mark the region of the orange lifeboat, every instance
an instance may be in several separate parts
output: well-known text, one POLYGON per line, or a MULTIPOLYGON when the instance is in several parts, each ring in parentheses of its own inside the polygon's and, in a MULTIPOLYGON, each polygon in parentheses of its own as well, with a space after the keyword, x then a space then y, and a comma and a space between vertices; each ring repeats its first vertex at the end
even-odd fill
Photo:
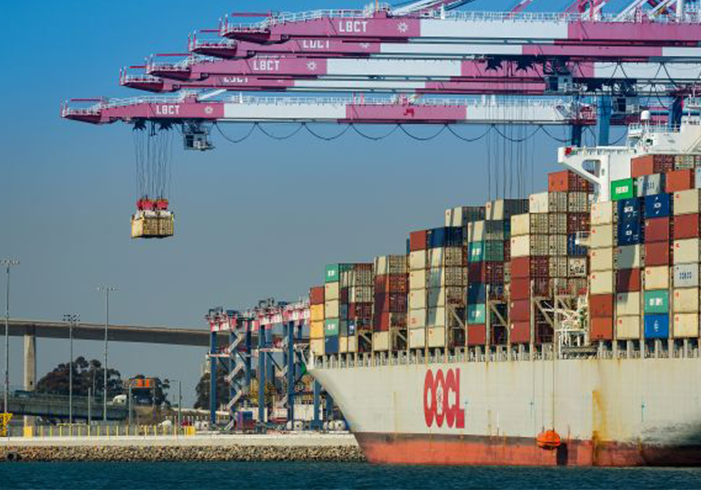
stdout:
POLYGON ((548 430, 539 434, 537 438, 537 445, 541 448, 547 450, 552 450, 556 449, 561 446, 562 443, 560 435, 554 430, 548 430))

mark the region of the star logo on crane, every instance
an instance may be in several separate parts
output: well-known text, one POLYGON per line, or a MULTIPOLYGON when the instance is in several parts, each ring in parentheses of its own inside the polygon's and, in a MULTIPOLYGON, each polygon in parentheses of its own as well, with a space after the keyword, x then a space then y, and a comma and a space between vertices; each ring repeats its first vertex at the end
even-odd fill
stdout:
POLYGON ((397 25, 399 32, 404 33, 405 33, 408 31, 409 27, 407 23, 406 22, 402 22, 397 25))
POLYGON ((311 61, 307 63, 307 69, 310 71, 316 71, 317 69, 317 64, 315 61, 311 61))
POLYGON ((204 110, 205 114, 208 115, 212 115, 214 111, 213 107, 211 106, 206 106, 204 110))
POLYGON ((360 46, 362 49, 366 50, 370 48, 370 43, 361 43, 360 46))

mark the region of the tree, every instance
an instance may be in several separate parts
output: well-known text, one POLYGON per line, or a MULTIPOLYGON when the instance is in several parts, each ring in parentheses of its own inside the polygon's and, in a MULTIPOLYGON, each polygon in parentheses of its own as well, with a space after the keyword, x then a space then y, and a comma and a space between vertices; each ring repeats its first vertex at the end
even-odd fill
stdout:
MULTIPOLYGON (((204 409, 208 410, 210 407, 210 373, 203 374, 196 387, 197 400, 193 408, 200 409, 204 409)), ((222 369, 217 369, 217 406, 219 407, 228 403, 229 386, 225 378, 225 374, 222 369)))
MULTIPOLYGON (((95 396, 104 392, 104 370, 99 360, 88 361, 81 355, 73 361, 73 394, 77 396, 87 396, 90 389, 95 396)), ((56 394, 69 396, 69 377, 70 363, 61 363, 53 370, 40 379, 35 390, 40 393, 56 394)), ((114 369, 108 369, 107 394, 109 399, 124 392, 123 385, 120 372, 114 369)))

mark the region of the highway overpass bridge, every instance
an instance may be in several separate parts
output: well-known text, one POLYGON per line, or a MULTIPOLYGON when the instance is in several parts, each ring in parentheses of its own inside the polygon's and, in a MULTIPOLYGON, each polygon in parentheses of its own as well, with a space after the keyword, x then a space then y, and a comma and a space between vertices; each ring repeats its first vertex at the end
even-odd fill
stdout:
MULTIPOLYGON (((223 348, 228 345, 228 334, 221 334, 211 333, 207 328, 173 328, 158 326, 142 326, 116 325, 110 324, 108 330, 108 340, 112 342, 126 342, 199 347, 209 348, 212 336, 217 334, 219 346, 223 348)), ((69 323, 37 320, 9 319, 9 336, 24 338, 24 390, 33 391, 36 383, 36 338, 63 339, 69 339, 69 323)), ((79 323, 73 326, 73 338, 77 340, 87 340, 104 341, 105 329, 105 324, 79 323)), ((0 339, 5 335, 5 327, 4 322, 0 320, 0 339)), ((13 413, 25 413, 21 409, 13 413)))
MULTIPOLYGON (((69 396, 34 393, 23 391, 10 391, 8 398, 8 411, 13 414, 29 416, 37 416, 68 420, 70 415, 69 402, 69 396)), ((102 419, 103 413, 102 399, 95 398, 91 400, 83 396, 74 396, 72 406, 73 419, 77 421, 93 419, 102 419)), ((107 420, 126 420, 128 416, 128 407, 109 403, 107 407, 107 420)), ((0 397, 5 393, 0 392, 0 397)))

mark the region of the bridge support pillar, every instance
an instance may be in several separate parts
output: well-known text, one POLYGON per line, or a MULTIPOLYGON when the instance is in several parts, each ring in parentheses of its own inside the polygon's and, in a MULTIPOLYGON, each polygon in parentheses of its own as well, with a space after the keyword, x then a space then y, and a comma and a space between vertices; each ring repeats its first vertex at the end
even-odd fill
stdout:
MULTIPOLYGON (((29 330, 24 334, 24 390, 29 391, 34 391, 36 388, 37 369, 36 364, 36 336, 33 329, 29 330)), ((36 418, 33 416, 24 416, 24 423, 25 427, 34 427, 36 424, 36 418)))

